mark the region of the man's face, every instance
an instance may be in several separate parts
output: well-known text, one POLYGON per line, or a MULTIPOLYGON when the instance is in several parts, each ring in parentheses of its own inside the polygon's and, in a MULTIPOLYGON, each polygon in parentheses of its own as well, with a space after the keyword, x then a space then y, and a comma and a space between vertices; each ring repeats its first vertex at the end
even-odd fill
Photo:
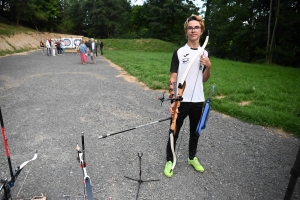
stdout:
POLYGON ((201 31, 201 27, 200 22, 196 21, 197 20, 193 20, 189 22, 188 21, 188 25, 186 31, 186 35, 189 41, 194 41, 199 40, 202 34, 201 31))

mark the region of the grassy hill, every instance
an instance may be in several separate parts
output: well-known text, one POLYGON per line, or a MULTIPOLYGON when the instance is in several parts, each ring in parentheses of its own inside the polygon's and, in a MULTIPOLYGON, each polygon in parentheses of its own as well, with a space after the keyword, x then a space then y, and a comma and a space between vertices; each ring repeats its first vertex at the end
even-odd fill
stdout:
POLYGON ((21 26, 17 26, 15 23, 11 22, 4 18, 0 17, 0 35, 3 36, 12 36, 16 34, 25 33, 34 32, 35 30, 21 26))
POLYGON ((114 50, 137 51, 154 52, 152 51, 159 52, 173 52, 178 46, 169 42, 161 41, 163 40, 153 39, 103 39, 104 45, 105 43, 105 48, 109 50, 114 50))

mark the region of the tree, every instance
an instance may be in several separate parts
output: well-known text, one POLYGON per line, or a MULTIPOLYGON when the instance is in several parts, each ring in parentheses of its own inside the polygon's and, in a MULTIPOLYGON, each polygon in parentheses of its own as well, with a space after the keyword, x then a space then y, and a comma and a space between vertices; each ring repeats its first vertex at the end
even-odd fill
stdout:
POLYGON ((198 9, 192 1, 187 1, 183 2, 182 0, 146 0, 143 6, 141 19, 134 19, 137 21, 143 20, 143 25, 140 29, 144 30, 142 36, 145 37, 160 39, 167 41, 177 42, 175 43, 182 44, 185 40, 183 26, 185 19, 192 14, 199 14, 198 9))
POLYGON ((250 62, 260 62, 265 61, 290 66, 299 66, 299 37, 295 36, 299 33, 299 26, 295 24, 299 23, 299 4, 294 0, 289 0, 281 3, 277 0, 275 6, 270 6, 270 0, 254 0, 250 1, 234 0, 207 0, 207 11, 205 17, 207 26, 210 31, 210 43, 211 53, 217 57, 243 61, 250 62), (270 16, 275 16, 274 20, 270 16))

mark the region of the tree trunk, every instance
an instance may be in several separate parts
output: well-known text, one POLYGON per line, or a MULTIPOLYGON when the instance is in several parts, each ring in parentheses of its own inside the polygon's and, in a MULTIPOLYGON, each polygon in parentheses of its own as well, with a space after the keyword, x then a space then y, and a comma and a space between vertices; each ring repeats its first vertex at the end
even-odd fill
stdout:
POLYGON ((38 32, 38 25, 36 24, 34 24, 35 27, 37 32, 38 32))
POLYGON ((19 25, 19 21, 21 13, 21 11, 18 11, 17 14, 17 27, 19 25))
POLYGON ((280 2, 280 0, 278 0, 277 6, 276 17, 276 18, 273 30, 271 42, 270 47, 269 53, 270 55, 269 54, 270 63, 272 63, 272 56, 274 48, 275 32, 279 16, 280 2))
POLYGON ((270 63, 270 45, 269 47, 270 41, 270 31, 271 21, 272 5, 273 0, 270 0, 270 7, 269 14, 268 29, 267 38, 266 53, 266 62, 269 63, 270 63))

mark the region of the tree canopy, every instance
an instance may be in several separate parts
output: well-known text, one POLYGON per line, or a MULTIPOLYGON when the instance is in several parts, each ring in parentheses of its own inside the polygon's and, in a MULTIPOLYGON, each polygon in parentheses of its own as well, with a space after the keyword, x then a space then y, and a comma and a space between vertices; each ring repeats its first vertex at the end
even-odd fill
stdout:
POLYGON ((294 0, 253 0, 249 1, 235 0, 211 0, 203 1, 203 7, 198 9, 199 0, 144 0, 144 5, 132 5, 130 0, 14 0, 0 0, 0 15, 19 24, 30 26, 39 31, 50 31, 83 35, 88 37, 101 38, 153 38, 171 42, 181 45, 186 41, 183 28, 183 24, 186 18, 192 14, 200 14, 205 17, 206 30, 209 30, 210 40, 208 47, 211 54, 217 57, 248 62, 262 62, 273 63, 288 66, 300 67, 300 50, 299 3, 294 0))

